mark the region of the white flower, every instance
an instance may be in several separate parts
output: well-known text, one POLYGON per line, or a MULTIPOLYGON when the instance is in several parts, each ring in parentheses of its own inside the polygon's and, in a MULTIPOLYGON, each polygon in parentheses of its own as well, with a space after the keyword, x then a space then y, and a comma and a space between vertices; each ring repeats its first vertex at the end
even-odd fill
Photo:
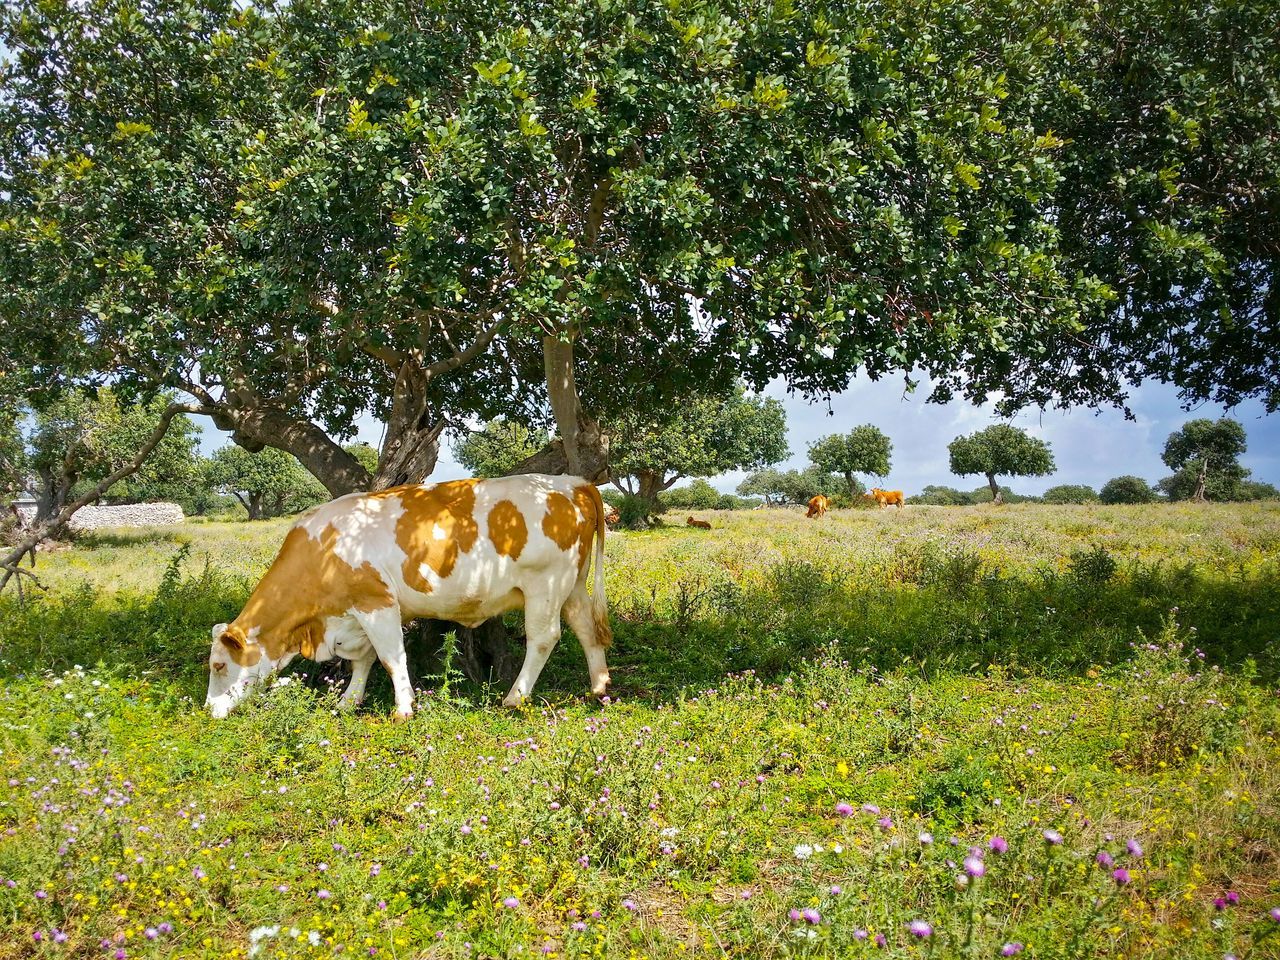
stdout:
POLYGON ((673 837, 679 834, 679 830, 677 827, 671 826, 661 830, 660 835, 664 837, 673 837))
POLYGON ((794 855, 797 859, 804 860, 810 858, 814 852, 814 847, 808 844, 802 844, 795 845, 794 851, 794 855))
POLYGON ((319 932, 314 930, 308 931, 308 941, 311 946, 319 946, 321 942, 321 938, 319 932))

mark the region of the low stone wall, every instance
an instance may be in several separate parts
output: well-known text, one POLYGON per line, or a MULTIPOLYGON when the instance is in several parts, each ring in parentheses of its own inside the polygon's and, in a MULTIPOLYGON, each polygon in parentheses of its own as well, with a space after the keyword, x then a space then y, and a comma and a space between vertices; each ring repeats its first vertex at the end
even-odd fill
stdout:
POLYGON ((73 515, 69 525, 73 530, 90 530, 105 527, 168 525, 182 523, 185 519, 183 511, 178 504, 167 502, 156 502, 122 505, 88 506, 82 508, 73 515))

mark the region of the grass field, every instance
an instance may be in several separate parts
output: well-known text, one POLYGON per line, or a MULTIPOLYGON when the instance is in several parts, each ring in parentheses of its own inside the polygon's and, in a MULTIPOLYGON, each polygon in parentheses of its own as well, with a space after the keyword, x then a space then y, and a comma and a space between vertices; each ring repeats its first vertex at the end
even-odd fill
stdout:
POLYGON ((571 636, 560 644, 537 690, 537 706, 514 714, 497 707, 502 691, 461 682, 446 669, 421 681, 420 712, 407 724, 389 722, 390 690, 380 670, 361 713, 337 714, 333 695, 294 678, 220 723, 202 713, 209 625, 233 617, 285 533, 285 522, 98 533, 39 561, 51 592, 26 606, 0 597, 0 957, 863 957, 1280 957, 1280 505, 926 508, 839 512, 815 523, 792 511, 710 514, 712 532, 681 527, 609 536, 607 579, 616 635, 611 702, 586 702, 586 666, 571 636))

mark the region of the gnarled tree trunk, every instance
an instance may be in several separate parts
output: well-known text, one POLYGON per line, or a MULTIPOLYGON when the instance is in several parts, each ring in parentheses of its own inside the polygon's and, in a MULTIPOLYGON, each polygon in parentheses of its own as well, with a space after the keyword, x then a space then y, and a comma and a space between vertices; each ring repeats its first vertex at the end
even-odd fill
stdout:
POLYGON ((988 483, 993 497, 993 504, 1003 504, 1003 496, 994 474, 987 474, 988 483))
POLYGON ((379 490, 408 483, 421 483, 432 473, 438 460, 440 437, 446 425, 445 419, 433 415, 427 393, 428 377, 418 364, 405 361, 398 371, 393 396, 393 402, 377 470, 368 489, 379 490))

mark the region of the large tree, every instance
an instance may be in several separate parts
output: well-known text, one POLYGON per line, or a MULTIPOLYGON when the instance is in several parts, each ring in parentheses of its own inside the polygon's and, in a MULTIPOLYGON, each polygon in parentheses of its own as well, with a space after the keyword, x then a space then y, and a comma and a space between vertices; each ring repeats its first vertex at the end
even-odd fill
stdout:
POLYGON ((998 476, 1040 476, 1051 474, 1056 467, 1048 444, 1009 424, 996 424, 970 435, 956 438, 948 445, 951 472, 960 476, 978 474, 986 477, 994 504, 1004 503, 1003 493, 997 481, 998 476))
POLYGON ((611 437, 611 467, 615 484, 657 510, 657 495, 684 478, 713 476, 732 470, 752 470, 777 462, 787 457, 785 414, 778 400, 749 394, 740 385, 720 396, 696 397, 676 404, 670 409, 620 415, 608 423, 611 437))
MULTIPOLYGON (((813 496, 820 494, 832 499, 846 492, 846 483, 838 474, 828 473, 812 465, 802 471, 795 470, 781 471, 774 468, 768 468, 752 473, 737 486, 737 493, 747 496, 762 496, 767 506, 782 503, 806 504, 813 496)), ((863 492, 855 482, 855 496, 863 492)))
POLYGON ((857 493, 854 474, 861 473, 883 477, 889 473, 892 443, 886 435, 873 425, 865 424, 855 427, 848 434, 832 434, 821 438, 810 445, 808 449, 810 462, 823 472, 838 473, 845 478, 851 500, 857 493))
POLYGON ((1238 459, 1246 450, 1247 440, 1244 428, 1238 421, 1225 417, 1215 421, 1205 418, 1191 420, 1168 436, 1162 455, 1164 463, 1178 473, 1161 484, 1172 499, 1190 499, 1201 502, 1205 500, 1207 487, 1214 487, 1215 499, 1233 499, 1232 488, 1248 477, 1250 472, 1239 464, 1238 459))

